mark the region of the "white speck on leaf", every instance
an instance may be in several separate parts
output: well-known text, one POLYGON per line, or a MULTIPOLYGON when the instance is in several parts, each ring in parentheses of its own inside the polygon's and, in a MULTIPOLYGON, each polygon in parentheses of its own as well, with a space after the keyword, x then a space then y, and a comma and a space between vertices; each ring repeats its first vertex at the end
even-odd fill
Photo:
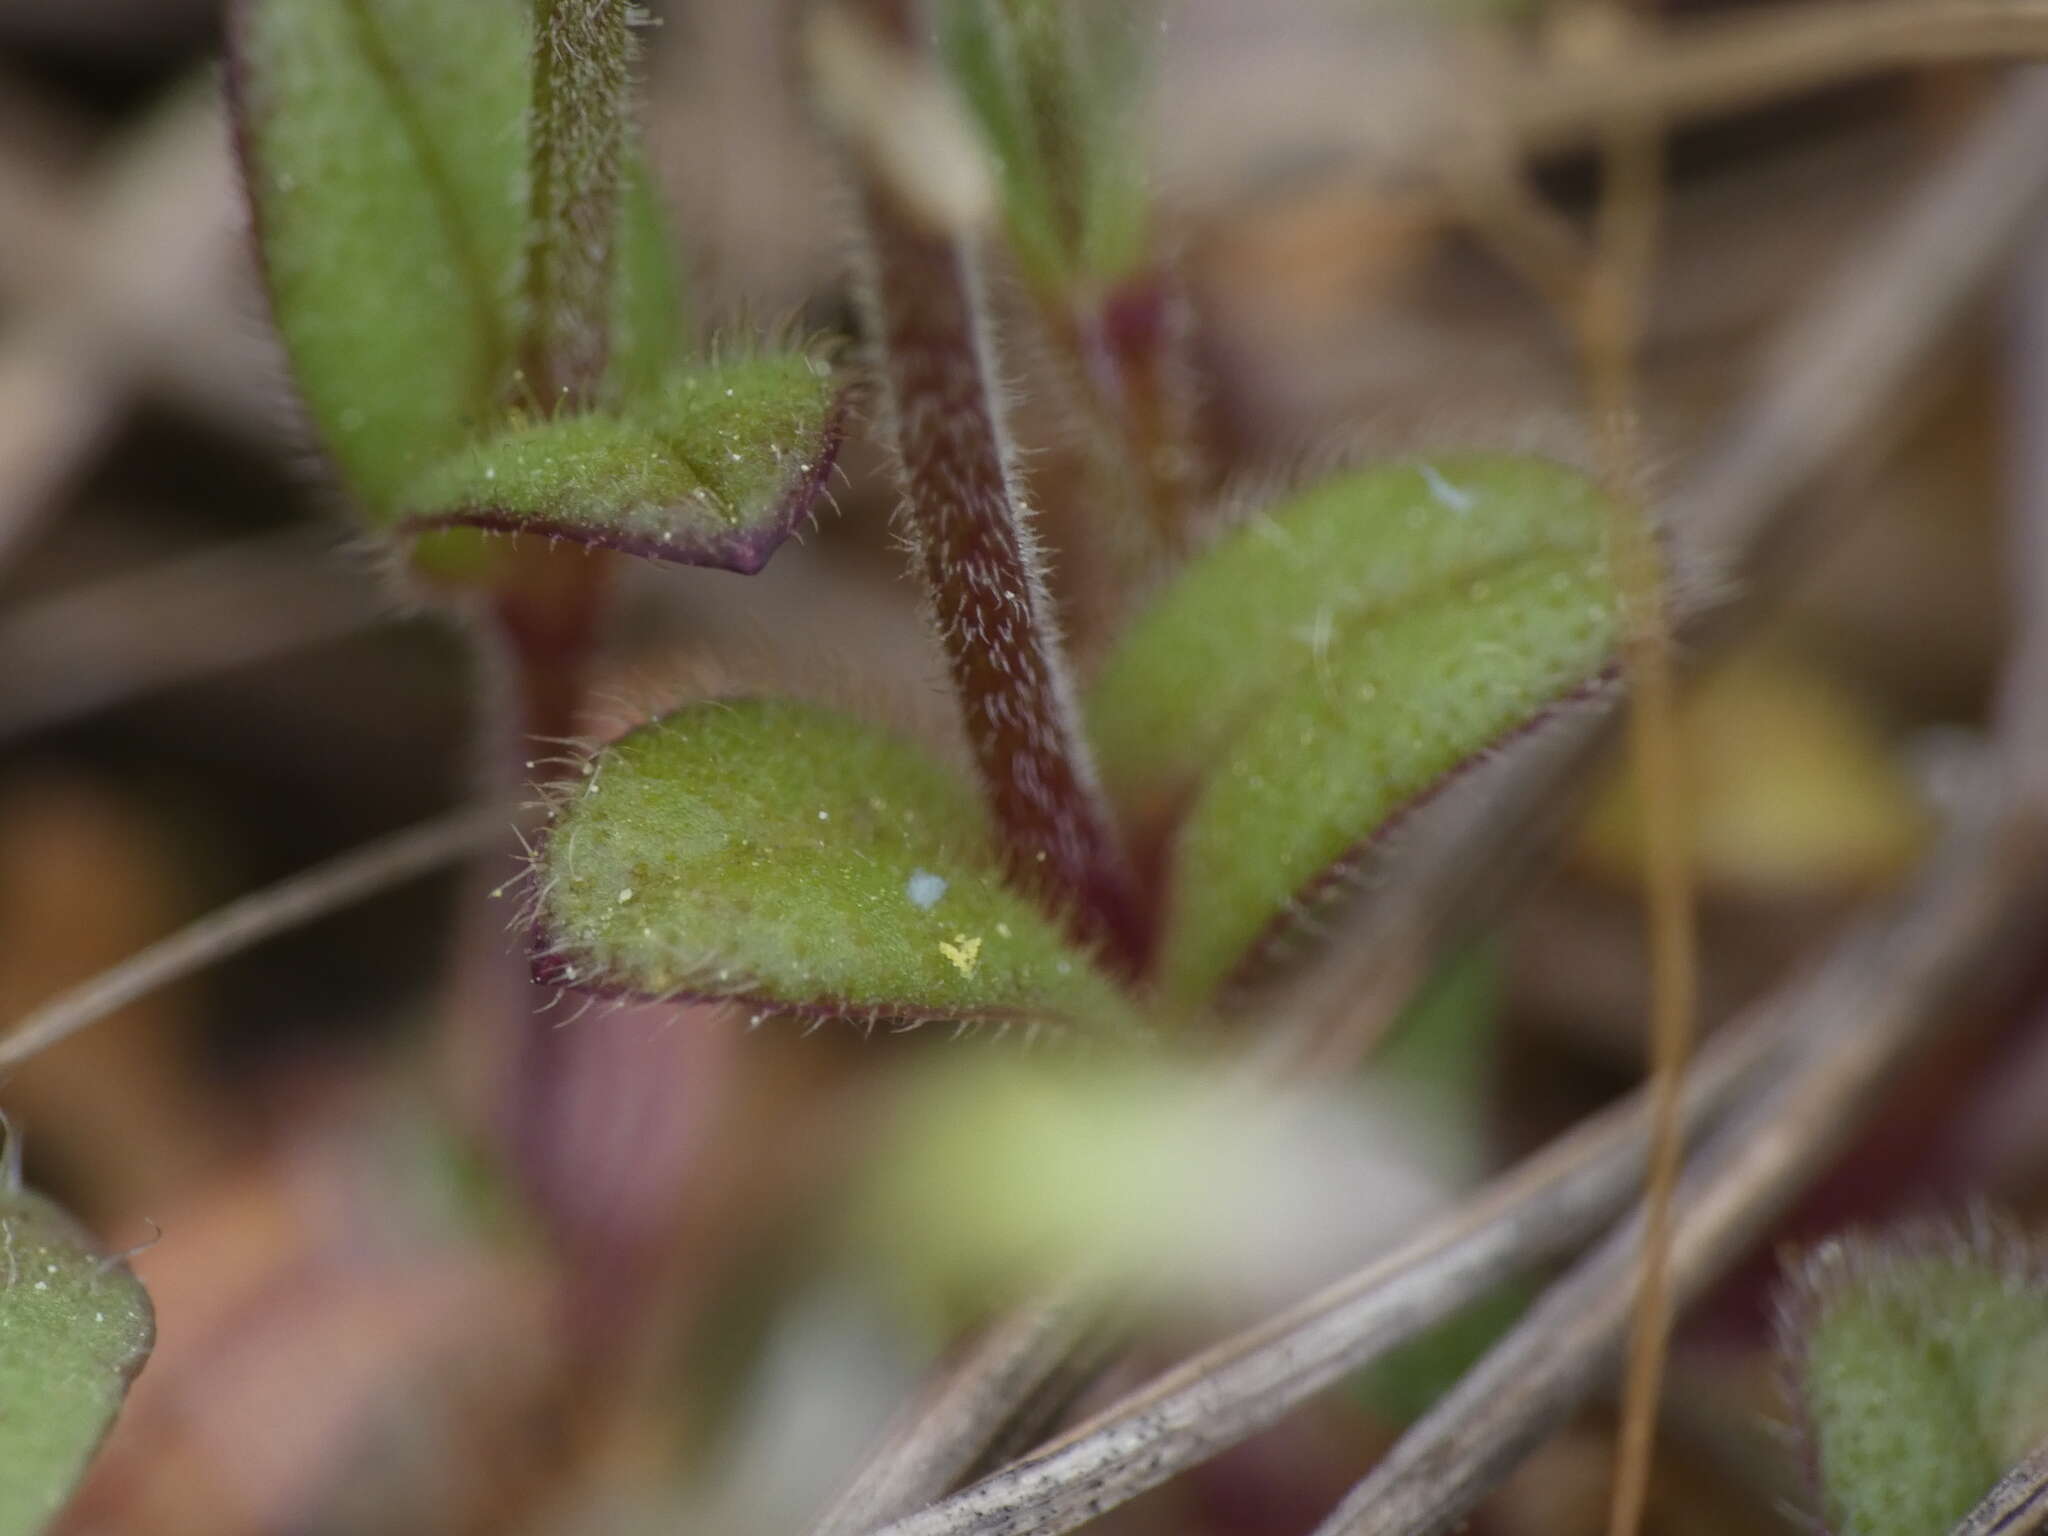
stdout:
POLYGON ((1460 513, 1469 512, 1477 502, 1473 494, 1455 486, 1444 477, 1434 466, 1424 463, 1417 466, 1433 499, 1449 510, 1460 513))
POLYGON ((906 896, 911 903, 921 910, 930 910, 944 895, 948 887, 947 879, 918 867, 913 870, 906 884, 906 896))

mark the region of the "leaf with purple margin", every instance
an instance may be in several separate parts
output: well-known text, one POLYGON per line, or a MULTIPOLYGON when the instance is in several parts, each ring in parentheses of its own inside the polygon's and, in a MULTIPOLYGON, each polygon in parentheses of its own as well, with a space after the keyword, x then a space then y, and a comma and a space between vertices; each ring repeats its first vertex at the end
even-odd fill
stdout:
MULTIPOLYGON (((418 534, 463 527, 533 532, 688 563, 754 571, 813 507, 836 455, 846 413, 824 368, 796 349, 690 365, 674 249, 650 177, 630 154, 616 239, 608 375, 590 414, 543 421, 517 418, 514 350, 527 318, 519 281, 526 240, 532 30, 527 8, 497 0, 247 0, 234 11, 230 75, 245 173, 276 323, 313 422, 369 522, 418 534)), ((430 537, 416 553, 429 566, 463 569, 465 547, 430 537)))
POLYGON ((1604 670, 1619 639, 1620 609, 1603 557, 1608 504, 1581 474, 1538 459, 1472 454, 1343 474, 1292 498, 1198 557, 1134 624, 1093 689, 1088 708, 1106 782, 1134 825, 1163 846, 1165 925, 1158 970, 1166 995, 1179 1006, 1198 1006, 1234 975, 1298 905, 1397 813, 1604 670))
POLYGON ((591 757, 585 774, 556 793, 553 820, 534 865, 538 977, 578 989, 626 996, 735 998, 768 1012, 824 1017, 1121 1027, 1130 1011, 1116 988, 1037 906, 1003 882, 985 813, 971 787, 917 749, 849 716, 791 701, 746 699, 696 704, 636 729, 591 757))
POLYGON ((463 449, 422 478, 405 497, 400 529, 416 533, 454 527, 533 533, 675 562, 751 572, 759 569, 787 535, 813 510, 833 467, 844 430, 845 406, 825 368, 798 352, 747 357, 676 372, 651 398, 627 401, 612 411, 515 424, 463 449))

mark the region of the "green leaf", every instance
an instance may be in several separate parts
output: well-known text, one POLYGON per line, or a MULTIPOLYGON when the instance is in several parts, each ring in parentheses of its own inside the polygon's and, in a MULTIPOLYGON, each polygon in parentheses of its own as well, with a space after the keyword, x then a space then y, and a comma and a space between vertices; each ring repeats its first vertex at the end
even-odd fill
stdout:
POLYGON ((1139 124, 1148 58, 1142 40, 1150 21, 1151 6, 1110 6, 1069 0, 949 0, 940 11, 941 49, 997 164, 1009 234, 1029 277, 1055 292, 1086 282, 1106 287, 1142 264, 1147 246, 1147 200, 1139 124))
MULTIPOLYGON (((529 8, 501 0, 251 0, 236 9, 229 63, 239 143, 275 320, 313 423, 368 518, 381 527, 399 516, 402 496, 429 469, 502 419, 523 315, 519 291, 526 221, 526 127, 532 77, 529 8)), ((611 383, 614 392, 646 386, 673 365, 684 338, 673 255, 646 175, 635 169, 623 197, 611 383)))
POLYGON ((1091 693, 1088 712, 1106 783, 1132 823, 1153 836, 1177 814, 1181 824, 1168 850, 1166 932, 1160 970, 1169 997, 1194 1006, 1241 968, 1263 937, 1395 814, 1601 671, 1618 641, 1620 614, 1603 555, 1608 505, 1580 474, 1540 460, 1476 454, 1346 474, 1296 497, 1227 538, 1189 566, 1130 630, 1091 693))
POLYGON ((385 519, 405 484, 492 415, 511 360, 525 207, 523 127, 530 71, 528 31, 518 7, 485 0, 258 0, 241 8, 232 65, 245 167, 274 314, 307 405, 337 463, 373 518, 385 519))
POLYGON ((1427 1134, 1432 1164, 1445 1176, 1463 1182, 1478 1178, 1488 1165, 1488 1092, 1500 1054, 1503 984, 1497 947, 1489 942, 1474 942, 1446 956, 1394 1023, 1366 1065, 1366 1080, 1389 1088, 1427 1134))
POLYGON ((1385 1423, 1404 1428, 1419 1419, 1461 1380, 1521 1319, 1534 1299, 1534 1287, 1527 1279, 1516 1278, 1485 1292, 1449 1317, 1379 1357, 1353 1380, 1352 1391, 1357 1401, 1385 1423))
POLYGON ((741 700, 695 705, 635 730, 595 755, 584 777, 558 794, 553 824, 536 861, 537 977, 581 989, 640 996, 733 997, 770 1011, 873 1019, 1122 1025, 1129 1011, 1116 990, 1031 903, 1002 883, 983 811, 971 789, 920 752, 857 720, 793 701, 741 700))
POLYGON ((1819 1475, 1823 1519, 1835 1536, 1917 1536, 1950 1530, 2008 1468, 2048 1438, 2048 1279, 2037 1251, 1980 1220, 1967 1235, 1920 1231, 1882 1240, 1859 1236, 1827 1242, 1806 1257, 1795 1273, 1781 1331, 1811 1463, 1819 1475))
MULTIPOLYGON (((1500 1047, 1503 983, 1497 944, 1482 940, 1446 955, 1370 1057, 1363 1076, 1402 1108, 1423 1138, 1427 1166, 1461 1187, 1475 1182, 1486 1168, 1490 1151, 1486 1109, 1500 1047)), ((1534 1293, 1527 1280, 1515 1279, 1485 1293, 1442 1322, 1378 1359, 1355 1379, 1354 1395, 1385 1422, 1405 1426, 1421 1416, 1520 1319, 1534 1293)))
POLYGON ((679 258, 667 215, 647 167, 636 157, 629 160, 623 189, 621 226, 616 243, 608 378, 617 399, 646 399, 658 393, 666 379, 690 362, 691 329, 679 258))
POLYGON ((625 401, 613 412, 518 424, 463 449, 423 478, 405 497, 407 532, 466 527, 535 533, 682 563, 756 572, 802 518, 812 512, 835 460, 845 423, 827 370, 797 352, 744 358, 676 373, 651 398, 625 401))
POLYGON ((0 1188, 0 1534, 26 1536, 43 1528, 69 1498, 151 1349, 155 1324, 148 1298, 124 1263, 103 1259, 77 1225, 54 1204, 25 1190, 0 1188))

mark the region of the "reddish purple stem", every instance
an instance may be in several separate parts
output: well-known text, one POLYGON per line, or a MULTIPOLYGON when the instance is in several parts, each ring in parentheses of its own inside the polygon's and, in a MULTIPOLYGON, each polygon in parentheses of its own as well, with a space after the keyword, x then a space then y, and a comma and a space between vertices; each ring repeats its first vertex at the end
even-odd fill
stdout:
POLYGON ((966 242, 917 220, 874 175, 863 175, 862 208, 873 246, 877 331, 919 569, 931 599, 978 768, 1002 838, 1011 875, 1133 971, 1142 961, 1147 940, 1132 876, 1117 843, 1072 702, 1037 552, 1013 494, 996 407, 989 389, 966 242))

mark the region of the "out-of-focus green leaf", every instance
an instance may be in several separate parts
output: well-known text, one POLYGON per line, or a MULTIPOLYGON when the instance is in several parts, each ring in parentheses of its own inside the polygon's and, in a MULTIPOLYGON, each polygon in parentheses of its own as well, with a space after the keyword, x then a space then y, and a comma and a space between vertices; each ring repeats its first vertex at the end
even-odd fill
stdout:
POLYGON ((1193 563, 1134 624, 1090 695, 1089 715, 1107 783, 1135 826, 1158 828, 1172 809, 1182 817, 1169 851, 1167 925, 1160 973, 1173 1000, 1196 1005, 1239 968, 1262 938, 1391 816, 1603 670, 1618 639, 1621 610, 1603 558, 1608 505, 1581 475, 1549 462, 1485 454, 1345 474, 1297 497, 1233 534, 1193 563))
POLYGON ((73 1221, 52 1203, 25 1190, 0 1188, 0 1534, 26 1536, 41 1530, 69 1498, 150 1351, 155 1327, 148 1298, 124 1263, 103 1258, 73 1221))
POLYGON ((1478 1175, 1486 1165, 1485 1118, 1487 1091, 1499 1044, 1501 1009, 1500 964, 1492 945, 1475 943, 1448 956, 1402 1013, 1372 1055, 1366 1073, 1371 1082, 1391 1088, 1430 1138, 1443 1175, 1460 1180, 1478 1175))
POLYGON ((567 986, 632 995, 734 997, 763 1009, 821 1016, 1116 1027, 1128 1022, 1128 1008, 1115 989, 1034 905, 1002 883, 984 813, 971 789, 920 752, 857 720, 791 701, 742 700, 694 705, 634 731, 594 756, 583 779, 564 789, 536 869, 541 976, 567 986))
MULTIPOLYGON (((1880 724, 1845 683, 1788 651, 1762 646, 1721 663, 1687 699, 1680 720, 1693 865, 1703 885, 1752 895, 1828 891, 1883 884, 1911 869, 1931 835, 1932 819, 1880 724)), ((1580 847, 1587 864, 1617 884, 1638 882, 1643 870, 1640 795, 1630 767, 1619 763, 1591 802, 1580 847)))
POLYGON ((1145 257, 1147 201, 1139 126, 1146 73, 1145 34, 1153 16, 1151 5, 1101 5, 1082 0, 948 0, 940 11, 942 52, 982 131, 998 169, 1010 237, 1031 279, 1055 293, 1083 283, 1105 286, 1133 272, 1145 257))
MULTIPOLYGON (((1430 1167, 1458 1185, 1475 1180, 1487 1164, 1486 1125, 1487 1092, 1500 1042, 1501 968, 1494 944, 1473 943, 1448 955, 1399 1017, 1369 1061, 1365 1077, 1408 1111, 1430 1167)), ((1390 1424, 1403 1426, 1419 1417, 1520 1318, 1532 1294, 1527 1283, 1511 1282, 1483 1296, 1407 1344, 1385 1354, 1358 1378, 1355 1389, 1360 1401, 1390 1424)))
POLYGON ((835 461, 843 426, 826 369, 797 353, 776 353, 681 371, 646 401, 627 401, 611 412, 516 425, 464 449, 422 479, 405 497, 407 531, 464 526, 543 534, 659 559, 751 572, 759 569, 799 521, 811 512, 835 461))
POLYGON ((1913 1536, 1949 1530, 2011 1465, 2048 1439, 2048 1282, 2038 1254, 2016 1239, 1981 1225, 1966 1236, 1922 1233, 1886 1240, 1859 1237, 1826 1242, 1796 1270, 1782 1334, 1811 1463, 1818 1471, 1823 1519, 1835 1536, 1913 1536))
POLYGON ((1405 1427, 1421 1417, 1471 1369, 1524 1315, 1533 1296, 1530 1284, 1516 1279, 1484 1294, 1442 1322, 1383 1355, 1357 1377, 1353 1390, 1360 1403, 1390 1426, 1405 1427))
MULTIPOLYGON (((402 496, 431 468, 498 423, 513 392, 511 370, 524 315, 519 292, 527 213, 526 129, 531 79, 530 8, 497 0, 248 0, 236 10, 230 69, 243 162, 272 308, 301 394, 343 477, 372 523, 387 525, 403 513, 402 496)), ((645 391, 675 364, 684 340, 675 261, 649 182, 637 169, 629 175, 616 251, 611 393, 645 391)))
POLYGON ((880 1274, 880 1286, 916 1311, 955 1322, 1076 1267, 1136 1291, 1152 1302, 1213 1307, 1252 1294, 1294 1294, 1440 1204, 1443 1189, 1418 1166, 1406 1116, 1355 1092, 1249 1096, 1217 1074, 1157 1056, 1098 1051, 1082 1059, 979 1052, 941 1060, 906 1084, 847 1210, 851 1240, 880 1274))

